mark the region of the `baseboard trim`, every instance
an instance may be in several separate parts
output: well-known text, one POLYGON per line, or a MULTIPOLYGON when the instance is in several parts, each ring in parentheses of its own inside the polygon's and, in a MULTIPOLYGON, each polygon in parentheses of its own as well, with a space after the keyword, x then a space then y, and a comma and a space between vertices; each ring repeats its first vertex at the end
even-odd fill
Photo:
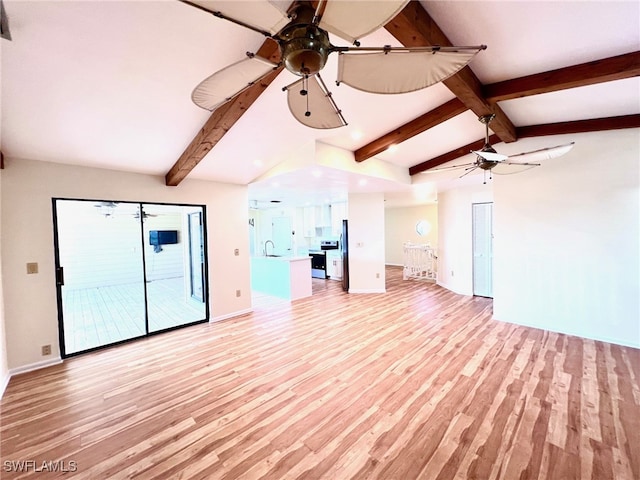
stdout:
POLYGON ((454 293, 465 296, 473 296, 473 294, 472 293, 460 291, 456 289, 452 288, 444 282, 436 281, 436 284, 454 293))
POLYGON ((386 289, 384 288, 382 289, 349 289, 348 293, 360 294, 381 293, 386 293, 386 289))
POLYGON ((59 357, 54 358, 37 362, 12 369, 9 370, 9 376, 11 376, 29 372, 32 371, 37 370, 62 363, 62 359, 59 357))
POLYGON ((585 336, 583 332, 576 332, 569 329, 564 329, 552 328, 548 326, 532 324, 524 322, 518 322, 498 319, 495 316, 491 319, 504 323, 508 323, 534 329, 575 337, 585 340, 584 339, 612 344, 636 349, 640 349, 640 344, 636 344, 615 338, 589 336, 585 336))
POLYGON ((253 311, 252 307, 248 309, 242 310, 223 315, 218 316, 210 318, 210 323, 212 323, 229 319, 237 317, 248 314, 253 312, 253 311))

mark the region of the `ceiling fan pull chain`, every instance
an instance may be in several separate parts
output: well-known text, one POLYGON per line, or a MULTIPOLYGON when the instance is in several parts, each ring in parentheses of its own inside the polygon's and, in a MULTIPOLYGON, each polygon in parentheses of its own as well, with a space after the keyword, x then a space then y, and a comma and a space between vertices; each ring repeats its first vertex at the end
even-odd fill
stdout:
POLYGON ((302 89, 300 92, 300 94, 306 97, 306 107, 305 116, 308 117, 312 114, 309 110, 309 106, 308 87, 308 75, 304 75, 302 81, 302 89))

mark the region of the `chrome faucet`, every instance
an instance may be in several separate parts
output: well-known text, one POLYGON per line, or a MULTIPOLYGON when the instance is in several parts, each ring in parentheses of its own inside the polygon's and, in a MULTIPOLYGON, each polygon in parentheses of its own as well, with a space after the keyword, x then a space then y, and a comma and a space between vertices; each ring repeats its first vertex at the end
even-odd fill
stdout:
POLYGON ((274 250, 275 246, 274 247, 274 242, 271 240, 267 240, 264 245, 264 256, 267 256, 267 244, 270 243, 271 243, 272 247, 272 251, 274 250))

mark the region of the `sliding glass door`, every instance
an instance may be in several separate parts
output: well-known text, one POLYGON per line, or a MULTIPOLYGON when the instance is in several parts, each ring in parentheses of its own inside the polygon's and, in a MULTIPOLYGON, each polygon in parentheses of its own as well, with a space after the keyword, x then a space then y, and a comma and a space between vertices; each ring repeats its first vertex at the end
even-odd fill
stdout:
POLYGON ((115 201, 100 201, 53 199, 60 339, 61 352, 67 356, 162 331, 207 320, 204 206, 173 205, 115 201), (192 226, 196 218, 200 222, 199 229, 192 226))
POLYGON ((202 218, 202 207, 171 205, 143 204, 145 251, 145 266, 148 306, 149 331, 154 332, 194 322, 205 318, 204 286, 204 245, 203 232, 200 228, 196 229, 191 228, 192 214, 202 218), (198 297, 192 296, 195 269, 198 273, 198 297), (195 261, 192 252, 194 244, 197 245, 197 261, 195 261))

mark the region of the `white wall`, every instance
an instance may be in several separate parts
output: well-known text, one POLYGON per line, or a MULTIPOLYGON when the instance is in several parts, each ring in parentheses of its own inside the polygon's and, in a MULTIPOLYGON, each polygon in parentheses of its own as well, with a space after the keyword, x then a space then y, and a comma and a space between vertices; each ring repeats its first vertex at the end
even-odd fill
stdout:
POLYGON ((59 356, 57 312, 54 265, 52 197, 102 199, 197 204, 203 204, 207 207, 209 295, 211 319, 224 318, 249 311, 251 307, 248 229, 247 188, 242 186, 191 180, 187 180, 177 187, 164 186, 164 178, 137 174, 24 160, 8 159, 1 178, 2 218, 2 261, 8 365, 10 369, 25 368, 59 356), (39 274, 26 275, 26 262, 38 262, 39 274), (46 344, 53 345, 53 356, 45 357, 40 356, 40 347, 46 344), (243 293, 238 299, 235 294, 238 288, 243 293), (236 248, 241 252, 239 256, 233 255, 236 248))
POLYGON ((9 369, 7 361, 7 347, 5 327, 5 316, 4 303, 3 286, 2 263, 2 211, 2 179, 3 171, 0 169, 0 398, 2 396, 9 380, 9 369))
POLYGON ((561 158, 546 161, 544 166, 520 174, 494 178, 494 315, 496 319, 640 348, 640 236, 640 129, 625 130, 566 136, 577 143, 572 151, 561 158))
POLYGON ((438 209, 437 204, 430 204, 410 207, 385 208, 385 262, 389 265, 404 265, 403 252, 403 243, 408 242, 423 244, 427 243, 437 251, 438 241, 438 209), (421 220, 425 220, 430 224, 431 228, 427 235, 419 236, 416 230, 416 223, 421 220))
POLYGON ((448 289, 460 294, 473 295, 472 248, 472 203, 493 202, 492 182, 488 181, 486 185, 482 185, 482 176, 473 176, 479 184, 444 191, 438 194, 438 268, 437 283, 448 289))
POLYGON ((367 194, 349 194, 348 202, 349 254, 349 293, 380 293, 385 292, 385 256, 384 197, 383 193, 369 193, 367 194))

